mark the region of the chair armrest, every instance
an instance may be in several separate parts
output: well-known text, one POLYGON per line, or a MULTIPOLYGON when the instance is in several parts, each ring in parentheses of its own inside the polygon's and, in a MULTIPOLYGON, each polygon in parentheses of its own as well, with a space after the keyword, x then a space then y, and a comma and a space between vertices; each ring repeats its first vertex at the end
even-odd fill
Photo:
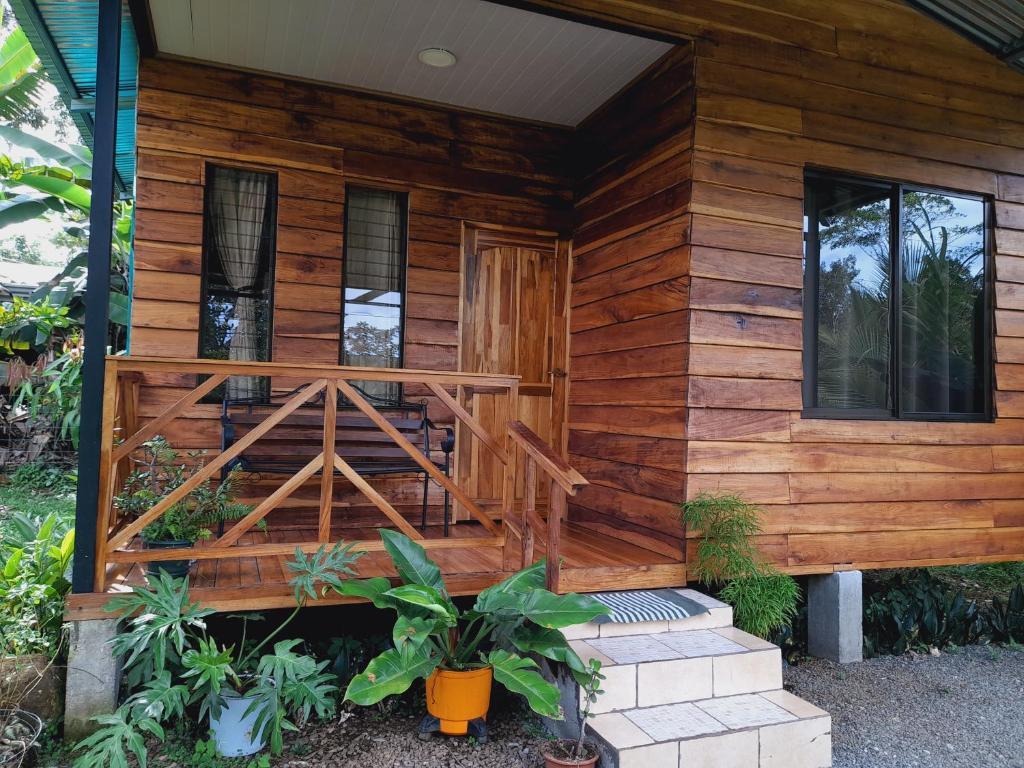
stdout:
POLYGON ((441 450, 446 454, 450 454, 454 451, 455 445, 455 432, 452 427, 444 426, 439 426, 429 419, 426 419, 425 422, 428 427, 432 429, 445 431, 445 436, 441 442, 441 450))

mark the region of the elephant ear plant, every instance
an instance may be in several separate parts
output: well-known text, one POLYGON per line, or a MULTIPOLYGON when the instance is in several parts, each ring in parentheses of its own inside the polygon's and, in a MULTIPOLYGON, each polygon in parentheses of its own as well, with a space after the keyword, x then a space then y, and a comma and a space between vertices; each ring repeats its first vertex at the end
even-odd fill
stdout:
POLYGON ((437 669, 461 671, 490 666, 495 680, 512 692, 523 695, 533 711, 545 717, 562 719, 558 688, 543 678, 531 653, 566 665, 578 681, 586 681, 591 673, 567 642, 559 629, 591 620, 609 611, 592 597, 575 594, 558 595, 544 589, 545 564, 540 562, 481 592, 472 608, 462 612, 448 594, 438 566, 428 558, 421 546, 398 532, 380 530, 384 545, 403 584, 394 588, 386 577, 342 581, 332 587, 344 595, 368 598, 376 607, 394 610, 398 614, 393 629, 393 646, 373 659, 362 673, 355 676, 347 688, 345 699, 361 705, 371 705, 391 695, 404 693, 417 679, 426 679, 437 669))

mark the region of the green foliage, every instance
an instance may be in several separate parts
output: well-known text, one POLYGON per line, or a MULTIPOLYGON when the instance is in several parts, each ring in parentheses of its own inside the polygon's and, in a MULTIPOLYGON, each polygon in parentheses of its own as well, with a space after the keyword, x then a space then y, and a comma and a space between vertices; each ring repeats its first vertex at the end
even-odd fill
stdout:
MULTIPOLYGON (((342 543, 333 548, 323 547, 309 559, 297 549, 295 562, 289 563, 297 606, 262 642, 251 646, 246 640, 249 621, 263 619, 259 614, 237 614, 243 623, 242 639, 238 646, 225 646, 207 634, 206 619, 213 611, 188 600, 188 579, 176 580, 162 572, 149 587, 134 587, 131 593, 113 600, 107 609, 121 613, 127 628, 112 641, 112 653, 123 657, 125 679, 133 693, 114 715, 98 720, 104 728, 76 746, 75 768, 104 768, 108 765, 125 766, 130 752, 142 768, 146 765, 145 734, 164 740, 163 723, 182 718, 186 707, 199 703, 200 718, 218 717, 227 697, 247 696, 252 700, 245 714, 255 714, 254 732, 276 755, 282 751, 284 730, 297 730, 313 716, 326 719, 334 712, 335 677, 326 669, 329 663, 295 651, 302 639, 276 641, 270 653, 260 653, 297 615, 306 597, 340 581, 340 574, 350 574, 361 553, 342 543)), ((221 764, 210 759, 209 746, 199 749, 198 765, 221 764)), ((266 761, 250 761, 249 768, 266 768, 266 761)))
POLYGON ((755 573, 758 566, 758 555, 751 539, 761 531, 759 509, 733 494, 715 495, 702 491, 695 499, 682 503, 682 521, 687 530, 700 532, 694 563, 688 567, 701 583, 707 584, 755 573))
POLYGON ((37 354, 46 353, 53 345, 62 343, 64 339, 62 332, 69 329, 78 329, 79 323, 68 316, 68 307, 52 305, 47 297, 32 301, 14 297, 11 302, 0 305, 0 352, 12 357, 18 351, 31 350, 37 354))
MULTIPOLYGON (((43 491, 48 493, 65 494, 73 494, 77 486, 77 476, 66 468, 36 461, 24 464, 18 467, 8 478, 8 487, 20 491, 43 491)), ((0 499, 0 505, 4 500, 0 499)))
POLYGON ((998 597, 993 599, 991 607, 984 615, 987 627, 993 640, 1001 642, 1024 644, 1024 580, 1016 584, 1010 592, 1005 603, 998 597))
MULTIPOLYGON (((143 530, 143 538, 148 541, 194 541, 211 536, 211 528, 222 522, 229 522, 242 518, 251 511, 251 506, 234 501, 236 477, 233 472, 218 484, 203 483, 143 530)), ((185 462, 161 435, 143 444, 133 457, 136 468, 126 479, 122 492, 114 498, 117 509, 134 516, 141 515, 188 480, 192 473, 199 470, 205 463, 205 452, 191 452, 185 462)))
POLYGON ((947 591, 927 570, 900 571, 884 589, 867 594, 864 609, 864 650, 867 657, 882 654, 901 654, 911 649, 924 650, 930 647, 942 648, 952 644, 960 646, 975 642, 983 635, 984 620, 975 602, 965 598, 962 592, 947 591))
POLYGON ((27 406, 33 417, 46 417, 58 430, 62 440, 70 441, 77 451, 78 446, 82 403, 82 374, 83 352, 80 336, 66 340, 62 355, 45 366, 41 372, 26 379, 19 388, 14 403, 15 407, 27 406))
POLYGON ((764 638, 795 618, 800 591, 796 581, 762 560, 752 540, 761 530, 759 509, 733 494, 713 495, 705 492, 681 505, 681 519, 686 529, 700 533, 694 560, 688 567, 704 585, 710 585, 729 580, 718 596, 733 606, 736 625, 743 630, 764 638))
POLYGON ((13 546, 6 538, 0 550, 0 638, 3 653, 13 655, 42 653, 54 658, 59 653, 65 596, 70 588, 70 566, 74 548, 74 531, 65 529, 57 515, 50 515, 40 522, 22 517, 17 524, 20 546, 13 546))
POLYGON ((581 692, 584 704, 582 711, 580 734, 573 751, 572 757, 581 761, 585 755, 584 746, 587 720, 593 716, 592 707, 604 692, 600 685, 606 677, 601 671, 602 664, 598 659, 592 658, 588 661, 587 673, 581 677, 580 682, 581 692))
POLYGON ((513 692, 522 694, 533 711, 548 717, 561 718, 557 689, 542 677, 534 660, 521 654, 534 654, 567 664, 574 675, 584 678, 588 670, 557 629, 594 619, 608 610, 591 597, 573 594, 557 595, 544 590, 544 562, 534 565, 481 592, 471 610, 463 612, 451 601, 437 565, 429 559, 421 545, 401 534, 381 529, 382 541, 404 584, 392 588, 387 579, 347 580, 331 587, 343 595, 365 597, 376 606, 397 612, 391 647, 371 660, 364 671, 351 679, 344 698, 361 705, 374 704, 389 696, 405 692, 417 680, 426 678, 439 667, 461 671, 487 664, 493 667, 495 680, 513 692))
POLYGON ((775 631, 791 623, 797 613, 797 604, 800 594, 799 586, 793 578, 777 571, 763 568, 755 573, 729 581, 719 593, 718 597, 734 607, 734 623, 745 631, 766 639, 775 631))
POLYGON ((46 79, 40 62, 23 30, 19 27, 15 27, 7 35, 0 46, 0 119, 11 122, 16 122, 25 118, 32 112, 43 95, 46 79))

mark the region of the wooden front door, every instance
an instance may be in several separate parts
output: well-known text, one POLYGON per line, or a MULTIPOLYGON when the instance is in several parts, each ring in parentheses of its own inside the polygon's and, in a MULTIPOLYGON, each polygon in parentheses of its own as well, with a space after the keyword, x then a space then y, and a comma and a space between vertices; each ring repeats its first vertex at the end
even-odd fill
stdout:
MULTIPOLYGON (((495 437, 503 438, 506 423, 513 418, 521 420, 564 456, 565 444, 567 325, 569 243, 549 236, 466 226, 463 245, 460 369, 469 372, 513 374, 521 377, 517 414, 510 414, 505 396, 484 392, 467 393, 465 405, 495 437)), ((501 466, 494 456, 464 429, 458 436, 457 471, 459 481, 476 499, 497 504, 501 498, 501 466)), ((522 470, 517 483, 521 496, 522 470)))

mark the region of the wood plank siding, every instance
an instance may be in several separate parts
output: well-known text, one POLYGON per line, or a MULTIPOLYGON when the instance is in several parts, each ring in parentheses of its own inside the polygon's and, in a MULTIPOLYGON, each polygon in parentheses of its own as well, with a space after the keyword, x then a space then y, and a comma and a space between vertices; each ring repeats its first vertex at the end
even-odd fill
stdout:
MULTIPOLYGON (((275 282, 274 360, 286 362, 338 362, 344 185, 354 183, 402 189, 411 195, 405 367, 454 370, 458 367, 462 244, 464 223, 514 226, 554 233, 572 243, 567 449, 569 462, 591 482, 568 505, 574 530, 608 535, 675 560, 685 557, 676 505, 702 491, 737 492, 766 511, 762 550, 790 572, 1024 558, 1024 77, 902 3, 888 0, 703 0, 516 0, 515 5, 676 39, 675 49, 575 129, 542 126, 290 80, 158 58, 143 60, 139 88, 136 275, 131 352, 140 355, 195 357, 198 347, 203 181, 207 161, 277 171, 280 191, 275 282), (994 422, 970 423, 810 419, 802 416, 804 175, 812 167, 986 195, 994 220, 994 422)), ((215 448, 219 441, 218 408, 207 406, 170 435, 181 446, 215 448)), ((141 415, 151 417, 193 382, 167 375, 142 390, 141 415)), ((416 491, 381 480, 382 493, 405 510, 416 507, 416 491)), ((349 518, 352 525, 373 524, 358 508, 349 518)))
MULTIPOLYGON (((1024 542, 1024 250, 1024 78, 938 24, 899 3, 882 0, 710 2, 685 5, 661 1, 542 0, 533 6, 695 39, 696 114, 691 161, 689 269, 686 405, 686 496, 705 490, 737 491, 766 510, 763 550, 778 564, 798 573, 862 567, 1023 558, 1024 542), (801 419, 803 175, 809 166, 989 195, 995 212, 995 422, 978 424, 801 419)), ((654 333, 672 335, 661 322, 654 333)))
MULTIPOLYGON (((337 364, 339 358, 345 184, 383 187, 409 193, 409 232, 404 367, 454 371, 458 369, 461 225, 467 221, 568 234, 572 224, 567 152, 571 131, 375 97, 301 82, 157 58, 143 60, 139 88, 136 261, 131 354, 167 357, 196 358, 198 346, 204 171, 208 162, 277 172, 279 191, 274 292, 273 361, 337 364)), ((168 436, 178 447, 217 450, 220 443, 219 405, 199 406, 167 428, 168 436)), ((150 377, 141 392, 140 416, 152 418, 194 384, 194 377, 150 377)), ((339 483, 334 501, 358 504, 335 518, 336 524, 367 525, 381 517, 350 485, 339 483)), ((374 482, 388 500, 411 515, 417 511, 422 487, 418 482, 381 478, 374 482)), ((414 400, 429 399, 431 417, 450 425, 453 417, 427 390, 408 388, 405 393, 414 400)), ((310 525, 315 511, 289 511, 287 524, 310 525)), ((311 500, 319 491, 319 481, 312 481, 293 498, 311 500)), ((438 513, 441 490, 431 486, 438 513)))
POLYGON ((570 353, 569 461, 592 483, 570 501, 570 518, 663 553, 680 555, 681 532, 676 508, 684 493, 689 269, 689 204, 694 91, 692 50, 688 45, 673 52, 578 128, 574 150, 578 159, 570 353))

